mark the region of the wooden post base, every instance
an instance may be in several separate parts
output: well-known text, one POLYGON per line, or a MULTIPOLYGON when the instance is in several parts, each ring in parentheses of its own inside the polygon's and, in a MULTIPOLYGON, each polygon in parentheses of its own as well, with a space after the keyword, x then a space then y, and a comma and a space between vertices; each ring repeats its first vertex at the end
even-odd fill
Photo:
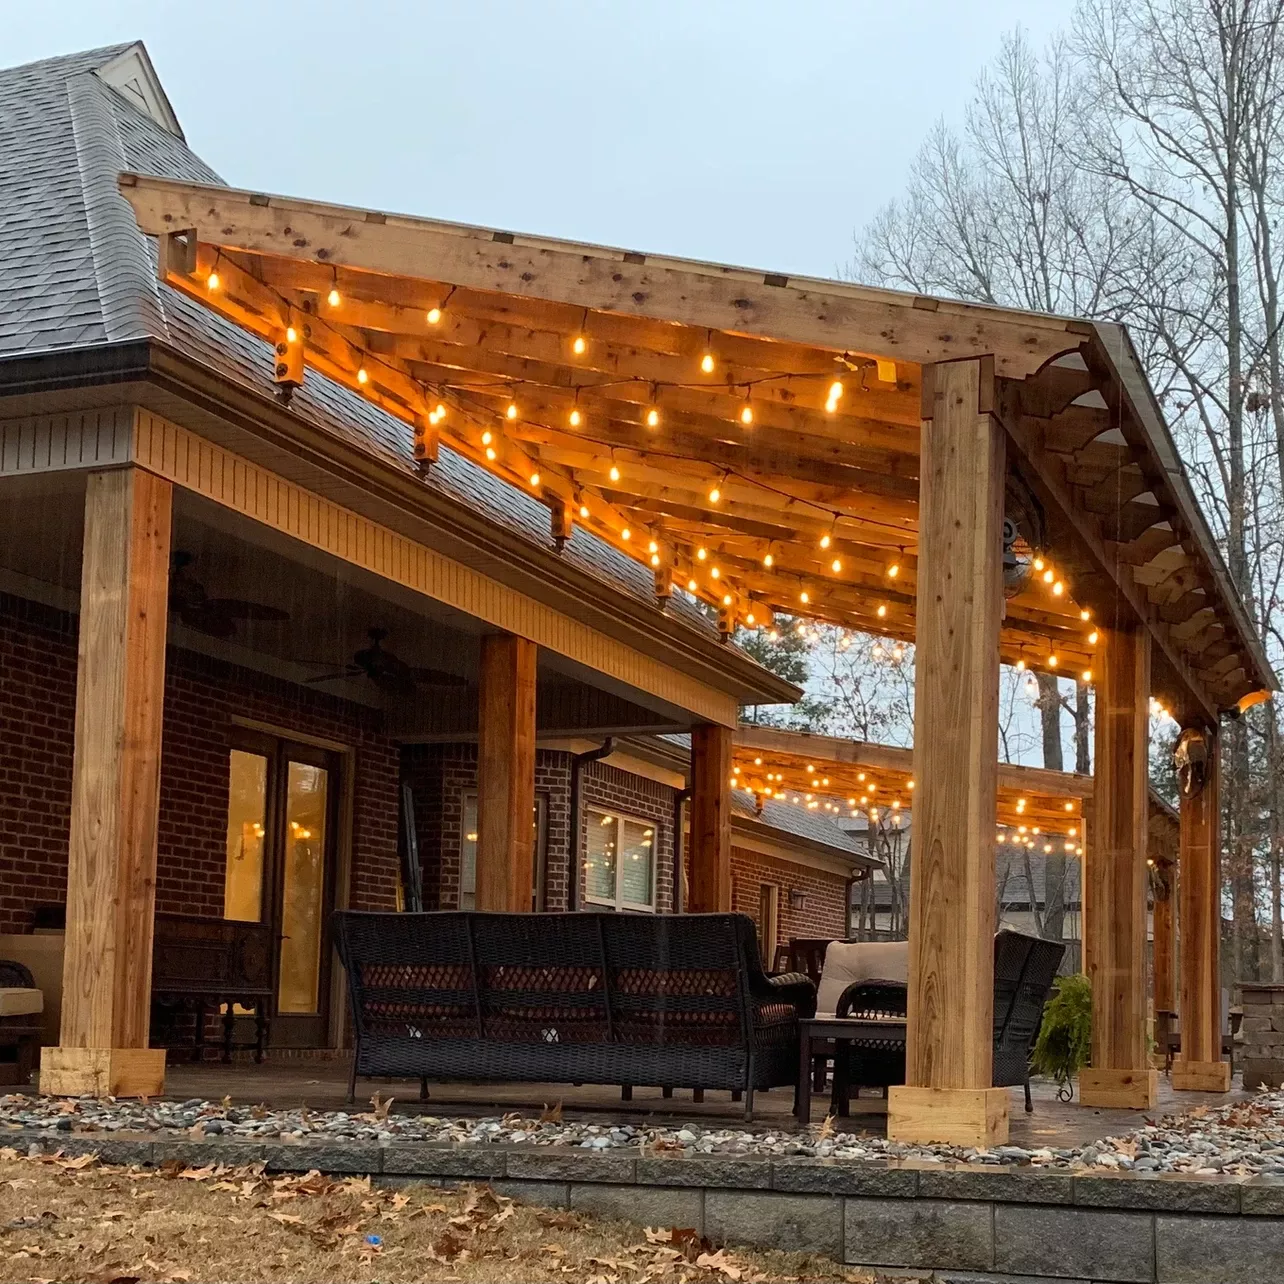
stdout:
POLYGON ((1084 1106, 1127 1109, 1153 1109, 1157 1100, 1157 1070, 1145 1068, 1132 1070, 1086 1068, 1081 1072, 1079 1081, 1080 1103, 1084 1106))
POLYGON ((1171 1080, 1174 1090, 1217 1092, 1226 1092, 1230 1090, 1231 1080, 1231 1066, 1227 1061, 1199 1062, 1186 1062, 1179 1055, 1172 1064, 1171 1080))
POLYGON ((887 1134, 889 1140, 911 1143, 934 1143, 973 1147, 987 1147, 1006 1144, 1009 1134, 1009 1094, 1007 1089, 931 1088, 897 1085, 888 1089, 887 1134))
POLYGON ((47 1095, 68 1096, 92 1095, 98 1097, 155 1097, 164 1094, 166 1049, 107 1049, 54 1046, 42 1048, 39 1081, 40 1092, 47 1095))

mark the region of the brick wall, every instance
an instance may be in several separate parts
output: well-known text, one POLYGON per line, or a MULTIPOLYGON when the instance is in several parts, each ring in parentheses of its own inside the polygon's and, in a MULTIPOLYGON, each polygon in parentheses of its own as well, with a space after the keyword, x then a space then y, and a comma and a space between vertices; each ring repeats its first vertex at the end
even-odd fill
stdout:
MULTIPOLYGON (((465 795, 477 789, 476 745, 467 744, 411 746, 403 752, 404 770, 414 792, 417 835, 423 869, 426 908, 450 909, 458 906, 465 795)), ((588 763, 581 772, 582 821, 579 849, 582 857, 574 862, 583 887, 582 853, 589 807, 606 808, 653 824, 656 831, 657 907, 663 911, 672 910, 672 819, 674 791, 669 787, 601 763, 588 763)), ((536 792, 544 798, 547 828, 545 883, 546 909, 556 911, 568 909, 571 754, 563 751, 539 749, 536 755, 536 792)))
MULTIPOLYGON (((732 855, 732 893, 734 910, 748 915, 758 922, 760 907, 760 888, 765 882, 779 887, 778 944, 786 942, 792 937, 815 938, 842 938, 846 933, 845 895, 847 882, 844 877, 733 846, 732 855), (790 889, 803 892, 804 904, 800 909, 790 908, 790 889)), ((771 967, 774 949, 766 949, 764 963, 771 967)))
MULTIPOLYGON (((380 734, 378 712, 172 647, 167 653, 158 838, 157 905, 160 910, 222 916, 229 747, 233 714, 352 746, 355 771, 352 905, 363 908, 393 907, 397 881, 398 761, 396 748, 380 734)), ((0 594, 0 931, 28 931, 34 905, 65 902, 75 705, 76 617, 0 594)))

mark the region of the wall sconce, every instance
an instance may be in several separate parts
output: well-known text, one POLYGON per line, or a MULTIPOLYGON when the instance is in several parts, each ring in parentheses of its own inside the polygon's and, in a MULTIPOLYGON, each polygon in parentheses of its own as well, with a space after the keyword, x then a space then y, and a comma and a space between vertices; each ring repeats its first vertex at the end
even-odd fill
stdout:
POLYGON ((789 905, 792 910, 801 910, 805 907, 806 901, 805 894, 801 889, 791 888, 789 892, 789 905))

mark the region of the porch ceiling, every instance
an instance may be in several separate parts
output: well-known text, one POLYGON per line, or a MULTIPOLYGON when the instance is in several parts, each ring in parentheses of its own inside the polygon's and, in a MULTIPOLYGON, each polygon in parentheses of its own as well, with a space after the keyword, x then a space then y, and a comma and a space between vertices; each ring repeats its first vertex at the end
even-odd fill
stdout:
POLYGON ((658 599, 684 589, 717 608, 724 626, 769 627, 778 611, 906 640, 914 639, 922 367, 926 362, 992 356, 998 381, 996 412, 1009 432, 1010 505, 1030 513, 1043 565, 1005 606, 1001 658, 1076 676, 1092 670, 1094 621, 1135 616, 1155 639, 1154 693, 1180 717, 1207 719, 1275 681, 1219 559, 1123 333, 1072 320, 675 260, 127 174, 121 187, 146 233, 195 235, 163 244, 166 281, 275 345, 282 378, 300 377, 304 361, 409 424, 425 460, 443 443, 548 505, 554 535, 578 525, 654 569, 658 599))

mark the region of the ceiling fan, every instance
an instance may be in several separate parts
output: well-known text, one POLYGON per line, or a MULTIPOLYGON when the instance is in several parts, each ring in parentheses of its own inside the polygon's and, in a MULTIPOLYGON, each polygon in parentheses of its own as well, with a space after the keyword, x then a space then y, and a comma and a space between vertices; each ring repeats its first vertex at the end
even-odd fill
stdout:
POLYGON ((279 608, 238 598, 212 598, 190 569, 195 557, 189 552, 177 550, 172 553, 169 580, 169 609, 188 627, 218 638, 230 638, 235 634, 238 624, 247 621, 279 622, 289 619, 288 613, 279 608))
POLYGON ((445 671, 411 666, 382 645, 389 632, 381 628, 373 627, 368 630, 370 645, 357 650, 348 664, 337 670, 306 679, 306 683, 313 684, 365 676, 382 691, 399 696, 412 696, 419 687, 462 687, 467 685, 465 678, 445 671))

